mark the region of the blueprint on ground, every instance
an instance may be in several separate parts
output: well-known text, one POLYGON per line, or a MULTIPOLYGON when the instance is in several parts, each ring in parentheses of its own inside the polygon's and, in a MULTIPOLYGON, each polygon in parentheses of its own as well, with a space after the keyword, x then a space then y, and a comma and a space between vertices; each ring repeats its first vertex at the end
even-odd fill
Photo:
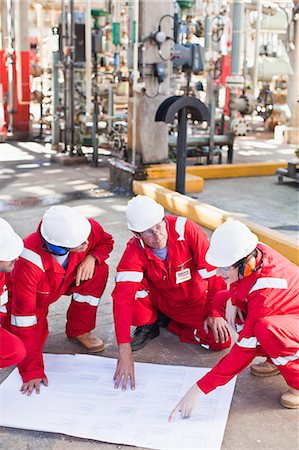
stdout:
POLYGON ((42 386, 40 395, 33 394, 29 396, 20 394, 21 379, 16 368, 0 386, 1 404, 1 425, 9 427, 58 433, 112 443, 131 445, 155 449, 211 449, 216 450, 221 448, 225 428, 235 384, 235 379, 206 396, 202 394, 198 411, 189 419, 176 418, 173 422, 167 422, 170 412, 193 383, 206 373, 209 369, 180 366, 161 365, 146 363, 135 363, 136 391, 114 389, 113 378, 117 360, 109 358, 86 355, 64 355, 44 354, 45 368, 49 383, 48 387, 42 386))

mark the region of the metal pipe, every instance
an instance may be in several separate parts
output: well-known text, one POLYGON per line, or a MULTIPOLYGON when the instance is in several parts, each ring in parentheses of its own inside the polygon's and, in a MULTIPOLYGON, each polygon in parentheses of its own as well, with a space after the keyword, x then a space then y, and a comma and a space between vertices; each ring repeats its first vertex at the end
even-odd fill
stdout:
POLYGON ((93 86, 93 109, 92 132, 92 136, 93 156, 92 154, 93 165, 96 167, 98 164, 98 116, 99 112, 98 97, 98 87, 97 83, 98 77, 98 60, 97 53, 93 51, 93 62, 94 66, 93 70, 95 82, 93 86))
POLYGON ((133 45, 133 93, 132 91, 133 97, 132 120, 132 164, 135 165, 136 161, 136 157, 137 135, 136 137, 137 129, 136 119, 137 113, 136 95, 136 91, 138 72, 138 49, 139 43, 138 45, 139 35, 139 1, 134 2, 134 17, 135 27, 133 27, 134 32, 133 45))
POLYGON ((91 8, 91 0, 86 0, 85 17, 85 72, 86 94, 86 114, 89 118, 91 114, 91 102, 92 80, 92 64, 91 33, 92 29, 91 8))
POLYGON ((232 45, 231 74, 234 75, 239 75, 241 72, 241 59, 243 47, 244 35, 244 0, 234 0, 233 7, 233 13, 232 28, 233 26, 232 35, 232 45))
POLYGON ((59 142, 59 136, 60 132, 59 125, 59 121, 57 113, 59 102, 59 89, 58 76, 59 54, 59 34, 53 34, 52 41, 52 109, 53 107, 52 116, 52 123, 51 127, 52 141, 52 147, 58 146, 59 142))
POLYGON ((73 155, 74 151, 74 70, 75 48, 74 41, 75 37, 74 22, 74 0, 70 0, 69 24, 70 40, 70 46, 71 50, 70 55, 70 61, 69 68, 70 72, 69 76, 70 102, 69 114, 70 116, 70 140, 69 147, 70 155, 73 155))
MULTIPOLYGON (((274 15, 277 13, 279 6, 272 2, 271 4, 269 3, 266 4, 268 5, 262 5, 262 14, 273 15, 274 15)), ((257 8, 257 0, 254 1, 250 3, 245 2, 245 9, 249 11, 255 11, 257 8)))
MULTIPOLYGON (((28 22, 28 7, 27 0, 23 0, 22 2, 15 2, 15 41, 16 63, 16 85, 17 97, 18 105, 30 105, 30 100, 24 100, 23 95, 22 60, 21 55, 23 51, 29 52, 28 28, 26 25, 28 22)), ((28 88, 27 92, 30 90, 28 88)))
POLYGON ((253 93, 255 98, 257 98, 259 93, 258 80, 259 59, 260 45, 260 33, 261 29, 262 9, 262 4, 261 0, 257 0, 257 14, 256 23, 255 44, 254 62, 253 73, 253 93))
MULTIPOLYGON (((202 135, 197 137, 187 136, 187 146, 208 146, 209 144, 210 136, 208 135, 202 135)), ((213 136, 214 142, 214 144, 220 145, 230 145, 233 141, 233 135, 229 133, 228 134, 222 135, 215 135, 213 136)), ((169 140, 169 144, 167 144, 171 147, 175 147, 177 146, 177 142, 176 138, 173 140, 169 140)))
POLYGON ((14 13, 12 0, 7 0, 7 21, 8 43, 8 47, 7 51, 8 55, 7 61, 8 65, 7 69, 8 77, 8 100, 7 104, 8 126, 8 135, 12 136, 14 132, 14 70, 14 17, 14 13))
POLYGON ((64 126, 64 151, 67 152, 68 135, 67 137, 68 131, 68 114, 67 93, 68 80, 67 61, 67 57, 64 53, 65 45, 66 47, 66 42, 67 30, 65 17, 66 13, 65 3, 64 0, 61 0, 61 45, 63 56, 63 74, 64 78, 63 99, 64 126))
POLYGON ((187 128, 187 108, 182 108, 178 113, 178 126, 177 149, 177 159, 176 182, 176 191, 182 194, 185 194, 185 187, 186 165, 186 150, 187 128))
POLYGON ((209 154, 207 159, 207 163, 210 164, 213 162, 214 141, 215 125, 216 108, 215 93, 215 88, 212 83, 211 87, 210 108, 210 123, 209 144, 209 154))
POLYGON ((114 114, 114 88, 111 86, 110 85, 107 89, 108 97, 108 110, 107 129, 108 133, 111 133, 112 129, 113 118, 114 114))

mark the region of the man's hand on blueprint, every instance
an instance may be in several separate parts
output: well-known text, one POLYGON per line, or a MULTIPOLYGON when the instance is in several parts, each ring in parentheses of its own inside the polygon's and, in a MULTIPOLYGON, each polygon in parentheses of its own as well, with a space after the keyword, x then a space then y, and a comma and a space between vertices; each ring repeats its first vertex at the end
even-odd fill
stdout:
POLYGON ((35 388, 37 394, 41 393, 40 392, 40 387, 42 382, 45 386, 48 386, 48 380, 45 376, 45 378, 37 378, 24 383, 22 385, 20 390, 22 394, 24 394, 31 395, 35 388))
POLYGON ((202 392, 199 388, 197 384, 194 384, 187 392, 185 395, 176 406, 172 411, 170 415, 168 420, 171 421, 178 414, 176 413, 180 413, 181 417, 184 418, 188 418, 192 415, 198 404, 199 400, 199 398, 202 392))
POLYGON ((119 352, 117 365, 113 380, 114 378, 114 383, 115 381, 114 388, 116 389, 121 386, 121 390, 125 391, 127 387, 130 379, 131 389, 134 390, 135 388, 135 384, 134 363, 133 356, 130 343, 119 344, 119 352))

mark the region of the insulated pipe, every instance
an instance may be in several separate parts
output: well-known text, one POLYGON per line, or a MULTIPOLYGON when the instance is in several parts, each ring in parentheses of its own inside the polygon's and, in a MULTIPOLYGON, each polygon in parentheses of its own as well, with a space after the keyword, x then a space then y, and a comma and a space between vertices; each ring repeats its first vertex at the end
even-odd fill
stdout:
POLYGON ((232 28, 233 26, 232 35, 232 48, 231 71, 231 75, 239 75, 241 72, 241 57, 243 48, 244 34, 244 0, 234 0, 233 7, 233 13, 232 28))
POLYGON ((255 44, 254 62, 253 73, 253 93, 255 98, 257 98, 259 93, 258 80, 259 57, 260 49, 260 33, 261 29, 262 9, 262 4, 261 0, 257 0, 257 14, 256 23, 255 44))

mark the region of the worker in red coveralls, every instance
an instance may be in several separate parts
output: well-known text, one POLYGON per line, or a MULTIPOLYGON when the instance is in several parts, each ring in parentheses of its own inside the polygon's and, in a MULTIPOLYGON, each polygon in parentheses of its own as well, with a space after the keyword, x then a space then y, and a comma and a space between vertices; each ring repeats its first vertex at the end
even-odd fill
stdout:
POLYGON ((128 202, 126 210, 127 224, 134 236, 128 243, 117 269, 115 287, 113 291, 113 307, 116 336, 119 347, 118 362, 114 377, 115 388, 121 386, 124 391, 129 381, 133 390, 135 386, 134 365, 132 352, 140 349, 159 334, 158 311, 168 318, 168 330, 178 335, 182 342, 195 343, 209 350, 220 350, 229 347, 231 340, 225 319, 221 317, 212 318, 208 317, 209 302, 219 289, 224 289, 225 285, 221 279, 215 276, 216 270, 205 262, 205 255, 209 245, 208 238, 198 225, 184 217, 164 216, 164 210, 162 206, 149 197, 139 195, 128 202), (137 326, 131 340, 130 329, 131 325, 137 326))
POLYGON ((18 365, 23 381, 21 392, 30 395, 34 389, 39 393, 41 383, 48 386, 48 381, 44 371, 42 349, 48 334, 47 316, 49 305, 57 300, 63 295, 72 295, 72 300, 67 312, 66 334, 71 339, 81 344, 90 352, 101 352, 105 348, 102 340, 91 332, 95 327, 97 309, 108 278, 108 267, 105 262, 113 248, 113 241, 111 235, 106 233, 98 222, 84 217, 71 207, 59 205, 50 208, 46 211, 36 232, 24 239, 25 247, 20 258, 16 263, 13 273, 13 291, 11 309, 11 331, 24 342, 27 352, 27 357, 18 365))
POLYGON ((23 360, 26 354, 26 350, 22 341, 1 326, 7 314, 6 306, 8 301, 8 291, 6 285, 6 274, 11 272, 13 270, 15 262, 20 255, 24 247, 22 239, 16 234, 8 222, 1 218, 0 219, 0 368, 8 367, 16 364, 23 360))
POLYGON ((273 249, 259 242, 257 236, 250 231, 244 224, 238 221, 229 221, 218 227, 212 235, 210 247, 206 255, 206 260, 217 267, 217 275, 222 277, 229 287, 228 293, 224 294, 219 293, 219 298, 227 302, 227 317, 230 324, 234 325, 236 316, 243 317, 244 322, 237 341, 228 354, 209 372, 195 384, 190 389, 173 410, 170 416, 170 421, 178 412, 183 417, 190 417, 197 405, 200 395, 209 393, 217 387, 225 384, 250 364, 256 356, 267 356, 267 362, 251 365, 251 372, 258 376, 269 376, 281 373, 288 386, 288 390, 281 395, 280 402, 283 407, 295 409, 299 407, 299 272, 298 267, 273 249))

